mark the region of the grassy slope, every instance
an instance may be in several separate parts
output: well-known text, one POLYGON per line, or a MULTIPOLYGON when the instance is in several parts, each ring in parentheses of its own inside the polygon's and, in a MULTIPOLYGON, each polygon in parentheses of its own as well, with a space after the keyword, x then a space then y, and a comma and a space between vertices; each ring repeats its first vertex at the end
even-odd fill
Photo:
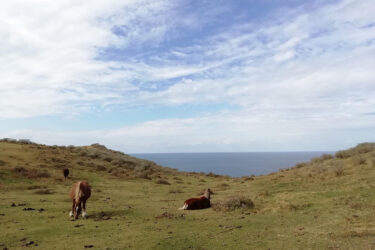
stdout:
POLYGON ((85 245, 93 245, 97 249, 266 249, 368 249, 375 248, 375 183, 375 144, 363 144, 347 151, 338 152, 335 157, 322 157, 270 175, 251 178, 233 178, 195 173, 186 173, 160 167, 151 162, 137 159, 96 145, 87 147, 49 147, 41 145, 0 142, 0 247, 15 249, 21 248, 26 242, 35 241, 29 248, 48 249, 83 249, 85 245), (177 211, 185 199, 197 195, 204 187, 210 187, 215 193, 211 202, 225 201, 228 197, 239 196, 251 197, 255 204, 254 210, 240 209, 228 211, 209 209, 197 211, 177 211), (89 219, 72 221, 68 216, 71 203, 68 197, 69 190, 73 182, 82 179, 88 180, 94 190, 87 204, 89 219), (71 169, 71 178, 63 182, 61 169, 67 166, 71 169), (157 184, 160 179, 168 181, 171 185, 157 184), (24 211, 24 207, 37 210, 24 211), (39 212, 40 207, 45 211, 39 212))

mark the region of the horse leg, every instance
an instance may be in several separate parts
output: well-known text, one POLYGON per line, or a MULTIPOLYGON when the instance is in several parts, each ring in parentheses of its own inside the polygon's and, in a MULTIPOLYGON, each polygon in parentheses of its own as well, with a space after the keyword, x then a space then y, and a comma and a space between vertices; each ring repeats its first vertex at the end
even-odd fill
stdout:
POLYGON ((83 204, 83 208, 82 217, 85 218, 86 218, 87 215, 86 210, 86 200, 84 200, 82 206, 83 204))
POLYGON ((81 212, 81 202, 80 200, 77 204, 76 202, 75 213, 75 219, 79 219, 78 218, 81 212))
POLYGON ((69 212, 69 216, 72 217, 74 216, 75 206, 75 200, 73 200, 72 210, 69 212))

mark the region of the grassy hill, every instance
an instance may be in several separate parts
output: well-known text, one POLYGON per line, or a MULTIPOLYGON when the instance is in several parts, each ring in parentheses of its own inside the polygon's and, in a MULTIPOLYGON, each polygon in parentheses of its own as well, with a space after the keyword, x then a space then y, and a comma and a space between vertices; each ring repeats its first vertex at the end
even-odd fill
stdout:
POLYGON ((31 248, 40 249, 82 249, 86 248, 101 249, 371 249, 375 247, 375 143, 365 143, 351 149, 337 152, 334 156, 326 155, 265 176, 234 178, 212 174, 180 172, 174 169, 161 167, 152 162, 135 158, 106 148, 98 144, 82 147, 47 146, 33 143, 1 140, 0 148, 0 247, 11 249, 31 248), (67 215, 72 205, 68 195, 71 185, 78 180, 87 180, 92 187, 92 195, 87 204, 88 219, 71 220, 67 215), (215 193, 211 199, 214 208, 196 211, 177 211, 185 199, 198 195, 207 186, 215 193), (71 177, 64 181, 61 169, 70 168, 71 177))

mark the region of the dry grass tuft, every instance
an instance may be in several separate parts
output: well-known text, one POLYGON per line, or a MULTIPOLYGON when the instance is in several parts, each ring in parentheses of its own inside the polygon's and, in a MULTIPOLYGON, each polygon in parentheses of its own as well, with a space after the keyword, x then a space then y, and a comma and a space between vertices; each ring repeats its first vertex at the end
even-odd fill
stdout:
POLYGON ((138 178, 146 179, 150 180, 152 179, 150 175, 150 172, 148 171, 138 171, 137 173, 136 171, 135 177, 138 178))
POLYGON ((254 204, 252 200, 251 199, 246 197, 241 196, 239 197, 233 197, 226 199, 228 200, 220 201, 212 205, 213 210, 218 211, 232 211, 238 209, 252 209, 254 208, 254 204))
POLYGON ((223 189, 225 189, 229 187, 230 185, 226 183, 221 183, 217 185, 216 184, 216 188, 223 189))
POLYGON ((344 167, 342 165, 338 165, 336 166, 335 166, 333 170, 335 174, 336 177, 339 177, 344 175, 344 167))
POLYGON ((17 175, 31 179, 42 178, 47 178, 51 177, 51 176, 47 170, 39 171, 41 170, 35 169, 31 169, 29 170, 21 166, 16 166, 18 167, 13 168, 13 173, 14 171, 17 175))

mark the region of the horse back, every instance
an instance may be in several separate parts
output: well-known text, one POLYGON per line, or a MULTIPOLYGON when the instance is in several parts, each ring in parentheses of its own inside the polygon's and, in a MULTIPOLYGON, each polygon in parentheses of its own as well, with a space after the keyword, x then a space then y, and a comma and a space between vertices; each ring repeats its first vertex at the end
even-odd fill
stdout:
POLYGON ((82 197, 85 201, 86 200, 91 196, 91 188, 87 182, 83 181, 81 182, 80 183, 80 189, 83 195, 82 197))
POLYGON ((78 203, 78 200, 82 199, 83 200, 87 200, 91 195, 91 189, 88 183, 84 181, 80 181, 76 183, 75 183, 71 189, 70 192, 70 197, 72 200, 76 200, 78 203))

